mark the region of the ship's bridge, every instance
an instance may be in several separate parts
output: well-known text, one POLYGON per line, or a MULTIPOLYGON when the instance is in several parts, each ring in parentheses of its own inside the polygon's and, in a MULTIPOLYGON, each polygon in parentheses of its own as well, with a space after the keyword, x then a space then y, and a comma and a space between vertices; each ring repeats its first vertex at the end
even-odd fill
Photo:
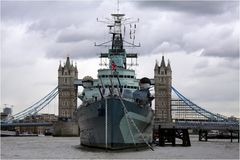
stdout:
POLYGON ((134 70, 122 68, 119 68, 115 70, 109 69, 99 69, 98 72, 98 79, 83 79, 82 84, 84 88, 83 92, 79 95, 79 98, 84 101, 95 101, 99 100, 103 97, 111 95, 117 95, 121 94, 123 98, 128 99, 131 101, 133 100, 132 97, 135 90, 139 89, 139 81, 136 79, 134 70), (90 82, 91 85, 87 85, 85 84, 85 88, 83 83, 88 83, 90 82))
POLYGON ((107 88, 109 85, 113 85, 114 88, 118 87, 121 88, 127 88, 135 90, 138 89, 139 86, 138 81, 135 76, 135 72, 136 71, 127 69, 119 68, 115 71, 108 69, 99 69, 98 72, 98 76, 99 80, 95 86, 103 86, 107 88))

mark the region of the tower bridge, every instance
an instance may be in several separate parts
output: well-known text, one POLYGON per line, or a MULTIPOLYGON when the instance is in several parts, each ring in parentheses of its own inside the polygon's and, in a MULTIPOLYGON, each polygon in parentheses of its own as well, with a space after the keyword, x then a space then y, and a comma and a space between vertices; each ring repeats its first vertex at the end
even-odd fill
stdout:
MULTIPOLYGON (((199 129, 210 130, 210 129, 229 130, 239 130, 239 120, 235 121, 229 119, 225 116, 215 113, 213 113, 199 106, 181 94, 177 89, 172 86, 172 72, 170 62, 166 65, 165 61, 163 56, 160 65, 156 62, 154 70, 154 79, 150 79, 153 86, 154 84, 155 94, 155 125, 161 125, 167 127, 171 127, 199 129), (172 99, 172 94, 176 94, 177 99, 172 99)), ((38 124, 41 125, 55 125, 60 135, 64 135, 63 130, 69 130, 67 124, 71 123, 70 127, 74 128, 74 134, 78 134, 78 126, 75 119, 74 112, 77 107, 77 99, 78 87, 82 85, 82 79, 78 79, 78 71, 77 67, 70 63, 70 59, 68 56, 64 65, 60 64, 58 70, 58 86, 54 88, 51 92, 41 99, 29 107, 20 112, 16 114, 11 118, 1 121, 1 124, 5 126, 10 125, 15 125, 19 124, 19 121, 27 116, 31 115, 35 115, 45 107, 58 95, 58 110, 58 124, 38 124)), ((30 125, 24 124, 27 126, 32 126, 30 125)))

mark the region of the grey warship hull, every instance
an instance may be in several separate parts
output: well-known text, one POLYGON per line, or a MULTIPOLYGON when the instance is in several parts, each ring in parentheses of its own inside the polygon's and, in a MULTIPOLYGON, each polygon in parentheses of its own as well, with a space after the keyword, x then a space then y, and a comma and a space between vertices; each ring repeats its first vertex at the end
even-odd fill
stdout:
POLYGON ((146 142, 151 144, 152 138, 153 112, 152 108, 148 106, 141 106, 134 102, 131 102, 124 100, 121 101, 118 97, 110 97, 85 105, 81 105, 78 109, 77 113, 79 118, 78 121, 80 129, 80 137, 81 145, 92 147, 104 148, 111 149, 122 149, 135 147, 146 146, 146 142), (124 112, 124 106, 126 110, 124 112), (125 113, 127 109, 128 113, 125 113))

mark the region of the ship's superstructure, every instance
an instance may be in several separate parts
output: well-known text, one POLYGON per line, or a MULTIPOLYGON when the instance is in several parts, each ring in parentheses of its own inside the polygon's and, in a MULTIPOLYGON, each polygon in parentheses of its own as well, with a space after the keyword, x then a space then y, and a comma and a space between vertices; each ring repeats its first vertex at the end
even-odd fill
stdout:
POLYGON ((152 139, 153 111, 151 107, 151 102, 153 99, 149 91, 151 83, 149 79, 145 77, 140 80, 136 79, 134 70, 128 68, 127 59, 130 58, 137 58, 137 53, 127 53, 124 47, 124 42, 134 46, 134 43, 129 43, 125 41, 122 32, 124 23, 128 20, 124 18, 124 14, 112 14, 112 21, 110 20, 108 27, 112 36, 110 48, 107 53, 101 53, 100 58, 104 58, 108 60, 107 68, 98 69, 98 79, 94 79, 89 76, 83 77, 82 84, 84 88, 79 97, 82 101, 82 105, 78 109, 77 113, 80 130, 80 139, 82 145, 112 149, 116 149, 149 145, 152 139))
POLYGON ((119 88, 122 94, 127 98, 132 99, 132 97, 128 97, 127 92, 130 96, 135 90, 139 88, 139 83, 135 76, 135 71, 132 69, 127 69, 127 58, 137 58, 137 53, 126 53, 126 50, 122 47, 124 47, 124 42, 122 34, 122 21, 125 14, 112 14, 113 20, 113 24, 108 25, 110 31, 108 32, 112 35, 111 46, 107 53, 101 53, 100 56, 101 60, 103 58, 108 59, 108 67, 104 69, 98 69, 98 79, 94 80, 89 77, 85 77, 83 80, 84 91, 80 97, 83 100, 98 100, 102 98, 102 96, 108 95, 110 94, 114 95, 118 95, 117 88, 119 88), (87 82, 92 81, 92 85, 87 82), (92 87, 90 91, 88 85, 92 87), (99 88, 100 88, 102 92, 99 92, 99 88))

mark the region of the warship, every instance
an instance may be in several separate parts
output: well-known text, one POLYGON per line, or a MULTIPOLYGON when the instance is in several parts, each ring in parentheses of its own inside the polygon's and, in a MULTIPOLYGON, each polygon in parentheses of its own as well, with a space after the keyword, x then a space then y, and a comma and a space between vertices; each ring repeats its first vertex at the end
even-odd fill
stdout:
POLYGON ((82 103, 77 109, 77 117, 80 130, 80 141, 83 146, 103 148, 112 150, 147 146, 151 148, 154 113, 153 114, 152 103, 153 97, 150 92, 151 84, 151 79, 144 77, 138 80, 135 74, 135 70, 131 68, 134 63, 127 63, 131 60, 137 60, 138 54, 136 53, 127 53, 125 48, 131 46, 137 46, 136 44, 127 42, 124 35, 126 31, 125 26, 129 24, 130 30, 131 39, 135 39, 135 35, 131 34, 131 32, 135 34, 136 24, 128 21, 124 14, 114 13, 108 21, 109 33, 111 37, 109 48, 107 53, 101 53, 100 58, 106 61, 104 68, 98 70, 97 79, 94 79, 90 76, 85 76, 82 80, 83 91, 77 96, 81 99, 82 103))

